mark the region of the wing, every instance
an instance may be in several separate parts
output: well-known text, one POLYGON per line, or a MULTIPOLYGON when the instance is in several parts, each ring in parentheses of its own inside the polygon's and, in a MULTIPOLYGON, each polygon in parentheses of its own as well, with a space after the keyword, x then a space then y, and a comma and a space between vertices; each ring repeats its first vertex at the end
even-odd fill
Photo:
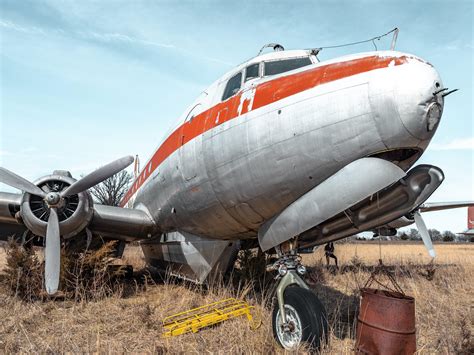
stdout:
MULTIPOLYGON (((385 227, 391 229, 410 224, 415 222, 410 214, 419 206, 426 201, 441 184, 444 178, 442 171, 437 167, 425 164, 414 167, 401 178, 385 169, 387 161, 380 170, 389 173, 386 179, 387 184, 391 176, 399 180, 383 189, 377 191, 365 199, 352 205, 347 204, 346 209, 312 228, 300 234, 298 239, 301 248, 319 245, 360 233, 364 231, 378 230, 385 227), (400 226, 392 226, 395 221, 402 222, 400 226)), ((346 183, 338 183, 339 189, 331 192, 319 199, 324 207, 328 204, 339 203, 341 199, 341 188, 345 194, 353 189, 358 192, 372 188, 378 189, 370 180, 365 189, 361 189, 361 182, 373 177, 374 168, 357 169, 345 179, 346 183), (360 171, 371 171, 369 175, 360 174, 360 171)), ((311 206, 307 208, 308 212, 311 206)))
MULTIPOLYGON (((406 173, 393 163, 377 158, 362 158, 351 163, 302 196, 287 207, 280 213, 263 224, 258 233, 258 237, 261 248, 265 251, 280 244, 294 236, 299 235, 304 240, 305 233, 322 224, 332 217, 336 216, 367 198, 405 177, 406 173), (360 174, 361 171, 371 171, 369 175, 360 174)), ((317 239, 326 241, 323 236, 314 236, 310 234, 305 235, 310 239, 317 239)), ((301 246, 303 248, 313 246, 314 244, 301 246)))
MULTIPOLYGON (((159 233, 151 217, 145 212, 141 210, 102 205, 98 204, 93 204, 91 217, 86 224, 78 223, 80 227, 76 232, 76 234, 87 228, 91 231, 99 234, 109 239, 113 239, 129 241, 144 239, 159 233)), ((25 224, 21 211, 22 194, 16 194, 0 192, 0 239, 5 241, 12 236, 16 239, 20 239, 25 231, 30 230, 25 224)), ((35 220, 31 221, 32 217, 27 217, 29 221, 32 225, 33 233, 41 230, 35 224, 35 220)), ((45 222, 38 219, 38 223, 45 222)), ((37 235, 44 236, 42 232, 37 235)), ((31 208, 25 208, 28 212, 31 208)))
POLYGON ((21 237, 26 230, 25 226, 14 216, 19 212, 20 208, 21 199, 22 195, 20 194, 4 193, 0 192, 0 240, 8 241, 8 238, 13 237, 17 239, 21 238, 21 237))
POLYGON ((474 201, 460 201, 458 202, 444 202, 426 203, 422 204, 419 208, 420 211, 423 212, 438 211, 447 209, 460 208, 465 207, 474 206, 474 201))

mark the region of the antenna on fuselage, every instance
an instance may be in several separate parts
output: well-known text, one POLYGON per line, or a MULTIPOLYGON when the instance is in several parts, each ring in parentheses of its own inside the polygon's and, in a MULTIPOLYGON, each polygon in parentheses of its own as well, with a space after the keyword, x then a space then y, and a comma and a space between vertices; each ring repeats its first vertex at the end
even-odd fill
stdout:
POLYGON ((274 51, 284 51, 284 47, 281 45, 277 43, 270 43, 265 45, 260 49, 260 50, 258 54, 259 56, 262 53, 265 48, 273 48, 274 51))

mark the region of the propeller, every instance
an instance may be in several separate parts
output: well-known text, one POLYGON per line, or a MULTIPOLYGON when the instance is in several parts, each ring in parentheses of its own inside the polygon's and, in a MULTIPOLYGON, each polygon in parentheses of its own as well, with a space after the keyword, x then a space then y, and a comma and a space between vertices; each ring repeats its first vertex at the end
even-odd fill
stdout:
POLYGON ((44 198, 47 194, 37 186, 27 180, 4 168, 0 167, 0 181, 10 186, 29 193, 35 195, 39 196, 44 198))
POLYGON ((126 156, 110 163, 96 170, 70 185, 64 190, 60 192, 53 191, 46 193, 37 186, 23 178, 4 168, 0 168, 0 182, 34 195, 42 197, 44 201, 49 209, 49 215, 47 223, 45 241, 45 287, 48 294, 54 294, 58 290, 60 273, 60 249, 61 245, 60 232, 60 227, 57 208, 61 208, 64 198, 73 195, 78 194, 98 184, 119 172, 131 164, 135 159, 131 156, 126 156))
POLYGON ((60 231, 58 217, 56 208, 50 208, 50 214, 47 222, 45 254, 45 287, 48 294, 54 294, 58 290, 60 269, 60 231))
POLYGON ((414 217, 417 228, 421 236, 426 248, 429 254, 433 259, 436 255, 428 230, 419 210, 414 211, 414 217))
POLYGON ((72 195, 77 194, 90 188, 98 184, 119 172, 131 164, 135 159, 131 156, 126 156, 110 163, 92 172, 76 182, 71 185, 59 194, 62 197, 66 197, 72 195))

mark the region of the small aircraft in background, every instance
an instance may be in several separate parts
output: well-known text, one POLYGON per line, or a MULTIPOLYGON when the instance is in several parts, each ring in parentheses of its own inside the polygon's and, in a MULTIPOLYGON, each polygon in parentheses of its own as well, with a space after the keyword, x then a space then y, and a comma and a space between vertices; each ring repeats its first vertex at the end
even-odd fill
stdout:
POLYGON ((467 224, 467 229, 459 234, 461 234, 467 236, 474 236, 474 207, 470 206, 472 207, 468 207, 467 224))
POLYGON ((233 264, 239 250, 258 247, 264 252, 276 254, 278 260, 269 268, 278 272, 277 301, 273 314, 273 327, 276 339, 285 349, 293 349, 305 340, 316 346, 327 331, 326 313, 322 305, 303 280, 305 269, 296 251, 344 238, 365 231, 392 232, 398 228, 415 222, 432 257, 434 252, 420 212, 473 205, 471 201, 439 205, 425 202, 444 180, 442 169, 431 165, 414 165, 427 148, 438 127, 443 111, 445 96, 452 92, 445 88, 438 73, 430 63, 414 55, 391 50, 355 54, 324 61, 317 59, 318 50, 285 50, 278 44, 273 52, 261 54, 242 63, 213 83, 189 106, 137 176, 119 207, 94 204, 88 189, 133 163, 132 156, 119 159, 76 181, 67 171, 56 171, 32 183, 4 168, 0 168, 0 181, 18 189, 23 193, 0 193, 0 234, 32 235, 41 237, 45 246, 45 289, 52 295, 58 290, 61 245, 86 244, 99 237, 124 241, 140 241, 146 260, 152 266, 163 269, 170 268, 175 275, 201 283, 216 273, 225 273, 233 264))

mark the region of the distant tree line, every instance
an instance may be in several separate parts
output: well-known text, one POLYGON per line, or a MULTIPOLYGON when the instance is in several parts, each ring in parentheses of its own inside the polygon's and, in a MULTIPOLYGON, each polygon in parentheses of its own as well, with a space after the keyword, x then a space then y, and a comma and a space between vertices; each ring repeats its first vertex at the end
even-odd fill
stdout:
MULTIPOLYGON (((474 236, 467 236, 459 234, 456 234, 450 231, 441 232, 435 229, 428 229, 429 233, 432 240, 438 242, 474 242, 474 236)), ((401 241, 421 241, 421 236, 416 228, 411 228, 410 230, 398 231, 397 235, 393 236, 379 236, 374 240, 401 241)), ((362 235, 355 235, 348 238, 345 241, 349 242, 359 240, 364 240, 371 239, 370 235, 365 237, 362 235)))
MULTIPOLYGON (((457 235, 451 231, 447 231, 441 232, 436 229, 429 229, 428 231, 432 240, 434 241, 451 242, 474 242, 474 237, 470 236, 461 235, 457 235)), ((421 236, 416 228, 412 228, 408 231, 399 231, 395 237, 392 237, 392 239, 405 240, 410 240, 414 241, 421 240, 421 236)))

